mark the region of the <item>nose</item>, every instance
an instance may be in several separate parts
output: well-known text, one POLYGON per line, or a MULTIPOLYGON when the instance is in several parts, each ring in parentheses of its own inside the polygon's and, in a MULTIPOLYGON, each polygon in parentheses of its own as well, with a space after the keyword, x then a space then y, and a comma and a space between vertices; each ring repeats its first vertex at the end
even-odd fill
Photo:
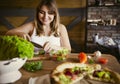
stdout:
POLYGON ((48 17, 48 13, 45 13, 44 18, 47 19, 48 17))

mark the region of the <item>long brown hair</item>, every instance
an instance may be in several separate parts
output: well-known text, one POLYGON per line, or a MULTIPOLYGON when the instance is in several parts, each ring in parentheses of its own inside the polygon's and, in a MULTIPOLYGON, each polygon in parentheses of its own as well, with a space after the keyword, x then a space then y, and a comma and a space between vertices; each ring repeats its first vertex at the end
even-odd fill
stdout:
POLYGON ((38 17, 39 12, 42 6, 44 5, 48 7, 50 11, 53 11, 54 13, 54 19, 50 24, 51 31, 50 35, 53 34, 55 36, 59 36, 58 29, 60 21, 59 22, 60 18, 57 7, 55 0, 41 0, 41 1, 37 7, 36 12, 35 25, 37 33, 37 35, 43 35, 44 33, 43 29, 43 25, 40 21, 38 17))

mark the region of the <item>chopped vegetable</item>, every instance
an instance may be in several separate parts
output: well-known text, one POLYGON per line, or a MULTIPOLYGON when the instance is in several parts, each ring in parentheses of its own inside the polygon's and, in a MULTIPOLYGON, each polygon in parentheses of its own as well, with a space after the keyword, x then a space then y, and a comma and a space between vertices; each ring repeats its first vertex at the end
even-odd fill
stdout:
POLYGON ((23 67, 25 69, 28 71, 34 72, 35 71, 42 69, 42 61, 35 61, 33 62, 26 62, 23 67))
POLYGON ((92 57, 88 55, 87 58, 88 56, 88 63, 90 64, 94 64, 95 62, 95 61, 92 57))
POLYGON ((62 74, 60 75, 59 76, 59 77, 61 84, 70 84, 71 81, 69 77, 68 77, 63 74, 62 74))
POLYGON ((93 75, 94 76, 99 78, 103 78, 109 80, 111 79, 111 75, 110 72, 103 70, 101 71, 95 71, 93 75))
POLYGON ((19 37, 15 36, 0 36, 0 60, 6 60, 11 59, 17 57, 23 58, 27 57, 28 58, 32 58, 34 55, 34 46, 28 41, 19 37))
POLYGON ((44 55, 45 53, 45 51, 41 49, 39 52, 39 55, 44 55))
POLYGON ((100 78, 102 78, 105 73, 105 71, 101 71, 97 73, 97 76, 100 78))
POLYGON ((92 59, 89 59, 88 62, 90 64, 94 64, 96 62, 92 59))
POLYGON ((84 52, 80 52, 80 55, 79 53, 78 57, 80 61, 80 63, 86 63, 87 61, 87 56, 84 52))
POLYGON ((58 61, 61 61, 66 59, 69 53, 69 50, 65 48, 60 49, 62 50, 56 50, 58 51, 53 50, 50 52, 50 56, 54 59, 58 61))
POLYGON ((108 59, 101 57, 103 58, 99 58, 98 61, 99 63, 106 64, 108 61, 108 59))

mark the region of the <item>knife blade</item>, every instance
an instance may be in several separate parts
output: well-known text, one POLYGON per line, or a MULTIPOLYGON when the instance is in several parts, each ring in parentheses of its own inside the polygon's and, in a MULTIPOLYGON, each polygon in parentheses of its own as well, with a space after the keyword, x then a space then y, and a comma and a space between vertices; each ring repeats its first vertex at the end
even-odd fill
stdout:
POLYGON ((43 46, 35 42, 31 41, 31 42, 34 46, 39 48, 43 48, 43 46))

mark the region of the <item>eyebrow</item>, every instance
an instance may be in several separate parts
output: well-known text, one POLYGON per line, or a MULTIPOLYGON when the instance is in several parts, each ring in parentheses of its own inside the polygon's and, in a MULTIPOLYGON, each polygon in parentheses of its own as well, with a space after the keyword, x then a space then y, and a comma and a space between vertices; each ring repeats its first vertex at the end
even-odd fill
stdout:
MULTIPOLYGON (((50 10, 46 12, 48 12, 49 13, 51 13, 55 14, 55 11, 51 10, 50 10)), ((39 10, 39 12, 45 12, 44 10, 39 10)))

